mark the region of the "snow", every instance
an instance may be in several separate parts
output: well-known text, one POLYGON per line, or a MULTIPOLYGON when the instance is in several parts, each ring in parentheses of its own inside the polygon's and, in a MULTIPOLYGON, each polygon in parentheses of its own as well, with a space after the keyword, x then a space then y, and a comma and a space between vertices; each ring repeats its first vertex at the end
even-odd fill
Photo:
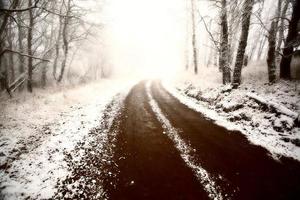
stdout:
POLYGON ((162 112, 155 100, 153 98, 150 91, 151 81, 148 81, 146 85, 147 96, 148 96, 151 107, 157 118, 161 123, 164 130, 164 134, 168 134, 166 135, 174 142, 175 146, 179 151, 181 155, 182 158, 185 162, 193 171, 200 182, 204 187, 204 189, 208 194, 211 199, 222 200, 223 198, 221 192, 218 187, 213 180, 213 179, 207 171, 194 161, 195 160, 192 155, 193 149, 181 138, 179 134, 180 130, 177 129, 172 126, 170 122, 167 118, 162 112))
POLYGON ((244 69, 243 76, 243 84, 237 89, 232 89, 230 85, 222 85, 221 80, 217 78, 219 73, 217 68, 211 68, 203 69, 203 73, 196 76, 184 73, 175 80, 163 82, 164 87, 175 97, 179 99, 182 103, 195 110, 205 115, 208 119, 212 119, 215 123, 224 127, 230 130, 238 130, 248 138, 248 140, 254 144, 259 145, 267 149, 273 157, 277 158, 283 156, 290 157, 300 161, 300 128, 297 121, 299 119, 300 107, 300 81, 279 81, 272 85, 266 83, 267 79, 261 77, 267 77, 265 70, 267 66, 257 66, 252 64, 244 69), (212 77, 214 73, 218 75, 212 77))
MULTIPOLYGON (((59 89, 53 89, 50 93, 42 90, 35 92, 32 96, 29 94, 22 94, 8 101, 1 102, 1 108, 2 112, 0 116, 1 124, 0 134, 1 148, 0 166, 1 166, 0 176, 1 198, 10 199, 23 199, 29 197, 33 199, 44 199, 51 198, 57 190, 56 185, 61 182, 71 173, 65 158, 75 147, 92 129, 100 124, 104 119, 103 111, 113 98, 124 98, 124 95, 116 95, 120 92, 126 94, 133 83, 123 81, 111 80, 102 80, 99 82, 85 85, 77 88, 59 89)), ((77 160, 81 159, 80 153, 73 156, 77 160)))
POLYGON ((127 91, 121 94, 115 95, 111 102, 106 107, 102 114, 102 118, 100 123, 86 134, 81 142, 77 143, 76 147, 67 153, 65 160, 68 164, 70 169, 72 172, 61 182, 57 184, 58 190, 53 198, 57 199, 67 198, 76 199, 106 199, 108 198, 103 188, 105 177, 112 175, 110 166, 113 155, 113 149, 115 145, 117 131, 112 131, 112 127, 119 115, 122 107, 125 96, 127 96, 127 91), (80 157, 80 159, 76 158, 80 157))
POLYGON ((271 106, 280 112, 295 119, 297 119, 299 116, 299 114, 287 108, 286 107, 279 104, 271 101, 269 102, 263 98, 253 93, 247 93, 247 96, 251 98, 255 99, 267 105, 271 106))

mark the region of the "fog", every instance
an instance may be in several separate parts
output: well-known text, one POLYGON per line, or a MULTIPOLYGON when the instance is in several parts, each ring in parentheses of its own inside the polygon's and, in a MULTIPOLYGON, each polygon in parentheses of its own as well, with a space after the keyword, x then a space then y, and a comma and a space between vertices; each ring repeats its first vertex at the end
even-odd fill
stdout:
MULTIPOLYGON (((86 16, 84 16, 86 21, 100 26, 84 44, 80 44, 79 53, 76 54, 75 61, 71 64, 69 69, 79 71, 83 74, 92 66, 99 68, 103 68, 115 77, 160 78, 167 78, 172 77, 184 69, 186 64, 193 66, 191 32, 191 8, 190 1, 176 0, 122 0, 98 1, 92 0, 84 1, 78 0, 78 4, 88 10, 86 16)), ((216 47, 211 38, 204 25, 203 20, 216 41, 219 39, 219 10, 212 2, 204 1, 197 1, 196 10, 196 43, 199 68, 211 65, 216 64, 216 58, 211 56, 216 55, 216 47)), ((250 31, 248 49, 255 48, 257 39, 261 33, 262 24, 258 21, 257 16, 262 4, 255 5, 252 28, 250 31)), ((262 21, 270 20, 274 13, 275 8, 270 0, 266 0, 262 12, 262 21)), ((237 42, 239 38, 239 27, 233 27, 234 31, 232 36, 233 44, 236 50, 237 42)), ((234 4, 230 2, 228 7, 234 4)), ((232 56, 233 58, 236 52, 233 52, 232 56)))
POLYGON ((184 50, 186 29, 185 28, 185 8, 184 1, 178 0, 129 0, 127 1, 119 0, 108 1, 103 14, 106 17, 104 38, 105 44, 105 48, 108 57, 114 70, 115 74, 120 75, 126 74, 141 77, 153 77, 171 75, 181 68, 184 64, 184 50))

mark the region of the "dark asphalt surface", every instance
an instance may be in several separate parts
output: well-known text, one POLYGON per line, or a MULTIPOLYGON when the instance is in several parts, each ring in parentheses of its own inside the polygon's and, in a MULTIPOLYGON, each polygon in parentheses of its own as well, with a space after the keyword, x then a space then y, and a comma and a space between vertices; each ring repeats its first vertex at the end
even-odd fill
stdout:
MULTIPOLYGON (((224 199, 252 200, 257 199, 300 199, 300 163, 291 159, 283 157, 278 161, 274 160, 264 148, 251 144, 241 133, 229 131, 207 119, 199 113, 192 110, 182 104, 165 90, 157 80, 151 84, 151 94, 166 117, 171 123, 173 127, 178 129, 181 138, 195 150, 194 154, 195 162, 204 168, 210 175, 220 189, 224 199)), ((199 182, 193 172, 183 160, 172 142, 163 131, 162 125, 158 120, 149 103, 149 99, 146 92, 146 82, 141 82, 132 89, 125 101, 125 105, 119 120, 120 125, 118 126, 114 159, 113 161, 117 167, 117 174, 106 180, 106 191, 110 199, 187 199, 208 199, 208 193, 204 190, 204 186, 199 182)))

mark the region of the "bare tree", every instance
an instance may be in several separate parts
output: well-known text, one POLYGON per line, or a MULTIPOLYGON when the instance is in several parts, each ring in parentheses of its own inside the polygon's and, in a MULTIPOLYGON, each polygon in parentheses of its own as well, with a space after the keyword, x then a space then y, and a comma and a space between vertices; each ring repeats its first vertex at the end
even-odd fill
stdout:
POLYGON ((190 22, 189 18, 190 12, 188 4, 189 1, 186 1, 186 30, 185 47, 184 53, 185 55, 185 70, 188 70, 189 68, 190 63, 189 62, 189 46, 190 48, 189 42, 190 44, 189 37, 190 36, 189 29, 190 25, 189 22, 190 22))
POLYGON ((54 59, 53 68, 53 77, 59 82, 63 79, 65 70, 70 61, 69 54, 74 54, 78 51, 72 51, 71 47, 80 41, 85 39, 89 36, 90 30, 93 25, 86 23, 83 19, 85 9, 76 4, 75 0, 12 0, 8 1, 0 0, 0 60, 1 88, 5 88, 10 91, 13 91, 27 81, 27 88, 30 93, 33 88, 33 81, 36 80, 36 76, 41 73, 41 83, 34 83, 38 86, 45 86, 49 69, 49 61, 54 59))
POLYGON ((226 84, 231 82, 231 76, 229 62, 229 51, 228 36, 228 32, 227 13, 227 5, 226 0, 222 0, 221 3, 221 41, 220 56, 220 60, 219 64, 223 74, 223 84, 226 84))
POLYGON ((63 31, 61 31, 63 24, 63 18, 62 14, 63 4, 61 4, 59 14, 59 24, 57 33, 57 37, 55 45, 55 55, 53 65, 53 72, 52 74, 54 79, 56 79, 56 77, 58 61, 60 54, 60 46, 62 34, 61 32, 63 31))
POLYGON ((296 42, 298 35, 298 25, 300 17, 300 4, 299 0, 295 0, 292 2, 293 6, 292 16, 289 24, 288 33, 286 39, 285 45, 283 49, 283 54, 280 65, 280 78, 286 79, 290 79, 291 77, 291 62, 292 56, 294 52, 294 42, 296 42))
POLYGON ((245 52, 246 46, 247 48, 247 43, 249 31, 250 23, 251 16, 254 3, 254 0, 245 0, 243 5, 242 22, 242 27, 240 39, 236 57, 233 75, 233 81, 232 83, 234 88, 236 88, 240 85, 241 81, 241 75, 244 58, 245 52))
POLYGON ((274 83, 276 79, 276 36, 278 31, 278 27, 281 15, 282 5, 282 0, 278 0, 278 3, 276 11, 275 16, 271 24, 270 29, 268 33, 268 38, 269 46, 267 58, 268 72, 269 83, 274 83))
POLYGON ((227 1, 228 7, 229 5, 228 14, 228 41, 229 47, 228 52, 229 60, 229 65, 231 65, 233 61, 233 56, 235 51, 235 47, 237 43, 236 36, 237 38, 238 32, 237 30, 240 24, 240 19, 239 14, 240 12, 238 4, 238 0, 232 0, 234 1, 229 0, 231 1, 227 1))
POLYGON ((63 43, 63 47, 64 55, 62 63, 61 68, 60 74, 57 81, 60 82, 61 82, 64 74, 67 60, 69 51, 69 44, 68 33, 70 17, 71 5, 71 0, 67 0, 66 9, 66 16, 64 18, 62 32, 63 43))
POLYGON ((12 96, 11 93, 9 86, 8 76, 8 72, 7 65, 5 57, 4 59, 1 59, 0 62, 1 67, 5 68, 4 69, 0 71, 0 81, 1 87, 2 89, 6 89, 7 93, 11 96, 12 96))
MULTIPOLYGON (((8 67, 10 71, 10 79, 9 77, 10 82, 13 82, 15 80, 15 76, 14 61, 14 54, 8 54, 8 67)), ((13 24, 12 20, 9 20, 8 30, 7 33, 7 37, 8 47, 9 49, 13 49, 13 44, 14 36, 13 27, 12 22, 13 24)))
MULTIPOLYGON (((34 25, 33 10, 31 9, 28 10, 29 16, 29 22, 27 36, 27 47, 28 55, 31 57, 28 57, 28 64, 27 62, 28 71, 27 88, 29 92, 32 92, 32 82, 33 64, 33 58, 30 56, 33 56, 32 49, 33 31, 34 25)), ((33 3, 32 4, 32 0, 28 0, 28 7, 32 7, 33 3)))
MULTIPOLYGON (((7 32, 7 26, 9 22, 10 13, 8 12, 0 12, 0 18, 1 16, 0 25, 0 77, 1 87, 6 89, 9 94, 10 95, 11 95, 9 87, 9 83, 8 72, 7 61, 5 57, 4 56, 5 50, 7 47, 5 46, 7 37, 6 38, 7 32)), ((17 0, 13 0, 9 6, 9 9, 15 9, 18 5, 19 1, 17 0)), ((1 1, 0 5, 0 9, 4 9, 4 2, 1 1)))
POLYGON ((193 57, 194 73, 197 74, 198 72, 198 58, 197 47, 196 30, 196 20, 195 16, 196 18, 195 11, 196 7, 195 6, 195 0, 191 0, 191 9, 192 25, 192 43, 193 53, 193 57))
MULTIPOLYGON (((20 12, 17 13, 17 17, 18 23, 17 22, 18 32, 18 47, 19 52, 24 53, 24 47, 23 43, 24 39, 24 35, 25 35, 23 26, 21 25, 23 21, 22 16, 20 12)), ((24 56, 20 55, 18 55, 19 61, 19 65, 18 70, 20 74, 24 73, 25 71, 25 61, 24 56)))
MULTIPOLYGON (((280 9, 280 16, 278 16, 280 23, 278 30, 278 39, 276 51, 276 56, 279 63, 280 61, 280 55, 282 43, 284 40, 285 23, 286 19, 286 14, 289 6, 290 0, 287 0, 283 2, 281 0, 281 4, 285 3, 281 11, 280 9)), ((281 6, 282 8, 282 5, 281 6)))
POLYGON ((274 83, 276 78, 276 62, 275 58, 276 40, 276 27, 277 21, 273 21, 271 24, 271 27, 270 27, 268 39, 269 43, 269 47, 267 60, 268 68, 268 75, 269 81, 270 83, 274 83))
MULTIPOLYGON (((44 53, 45 51, 43 58, 46 59, 50 59, 53 55, 54 49, 52 45, 54 41, 55 38, 54 37, 55 33, 53 19, 52 19, 48 22, 50 22, 50 32, 51 33, 47 34, 48 29, 48 25, 44 26, 44 30, 45 34, 43 42, 45 47, 44 48, 44 53)), ((49 64, 48 62, 45 62, 41 63, 41 72, 42 70, 41 77, 41 85, 44 89, 46 87, 47 77, 47 75, 49 64)))

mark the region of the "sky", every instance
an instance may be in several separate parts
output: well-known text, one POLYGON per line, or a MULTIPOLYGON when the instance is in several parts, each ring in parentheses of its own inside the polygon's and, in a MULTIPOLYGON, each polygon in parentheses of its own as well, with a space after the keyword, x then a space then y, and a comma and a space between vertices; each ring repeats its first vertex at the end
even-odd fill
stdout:
POLYGON ((121 74, 126 73, 133 75, 144 77, 153 77, 170 75, 174 73, 180 68, 184 66, 184 50, 186 29, 185 28, 185 1, 179 0, 112 0, 107 2, 104 10, 104 14, 107 18, 105 24, 105 34, 104 38, 106 50, 108 51, 108 56, 117 72, 121 74))

